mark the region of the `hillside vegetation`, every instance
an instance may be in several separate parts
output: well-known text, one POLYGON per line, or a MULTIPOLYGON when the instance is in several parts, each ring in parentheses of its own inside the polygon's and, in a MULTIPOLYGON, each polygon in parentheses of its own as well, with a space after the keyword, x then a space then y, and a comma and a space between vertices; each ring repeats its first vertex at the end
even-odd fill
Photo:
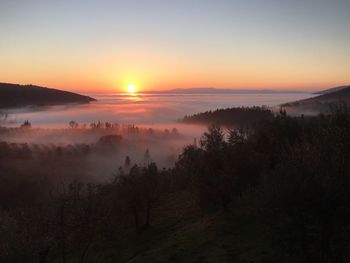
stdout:
MULTIPOLYGON (((12 148, 13 155, 0 159, 0 262, 7 262, 213 262, 288 262, 293 263, 316 262, 325 263, 350 261, 350 114, 348 108, 340 108, 331 114, 314 117, 289 117, 284 112, 251 128, 239 128, 227 130, 212 125, 203 135, 198 145, 194 143, 185 147, 172 168, 162 170, 151 160, 142 165, 133 163, 132 158, 126 157, 123 167, 115 167, 115 173, 104 183, 81 181, 75 177, 71 180, 63 174, 74 174, 74 155, 69 155, 71 150, 62 149, 56 156, 41 154, 16 155, 15 146, 4 144, 2 150, 6 152, 8 147, 12 148), (26 165, 32 161, 36 162, 34 166, 26 165)), ((27 126, 24 131, 32 129, 27 126)))
POLYGON ((208 111, 184 117, 180 122, 187 123, 206 124, 204 125, 212 124, 228 126, 249 126, 257 123, 263 121, 269 120, 273 118, 273 112, 267 108, 263 107, 239 107, 235 108, 218 109, 213 111, 208 111))
POLYGON ((336 87, 324 90, 323 90, 313 93, 318 95, 325 94, 326 94, 342 90, 347 88, 350 87, 350 86, 340 86, 336 87))
POLYGON ((20 85, 16 84, 0 83, 0 108, 20 107, 27 106, 42 106, 63 104, 70 103, 87 103, 96 100, 90 97, 70 92, 54 89, 47 88, 31 85, 20 85))
POLYGON ((319 92, 316 94, 322 94, 315 97, 297 101, 287 103, 280 105, 289 112, 298 111, 302 113, 304 112, 306 113, 310 112, 319 113, 329 113, 334 108, 338 107, 342 104, 350 105, 350 86, 343 86, 319 92))

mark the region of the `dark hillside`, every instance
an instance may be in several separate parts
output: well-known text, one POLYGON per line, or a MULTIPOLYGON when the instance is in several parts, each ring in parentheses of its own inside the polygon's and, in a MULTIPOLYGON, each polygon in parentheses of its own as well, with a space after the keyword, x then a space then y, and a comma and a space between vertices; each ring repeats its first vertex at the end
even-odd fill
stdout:
POLYGON ((341 104, 350 104, 350 86, 340 87, 326 90, 317 93, 321 95, 306 99, 287 103, 280 105, 288 111, 298 110, 313 111, 316 113, 325 112, 329 112, 332 108, 337 107, 341 104))
MULTIPOLYGON (((100 182, 92 180, 103 172, 104 160, 114 153, 113 158, 117 158, 125 137, 120 137, 107 128, 109 135, 102 137, 97 144, 53 145, 38 143, 14 143, 10 140, 0 143, 0 262, 18 263, 77 262, 83 263, 116 262, 134 263, 173 262, 193 263, 197 262, 280 263, 341 263, 350 262, 350 109, 345 107, 338 109, 330 114, 313 117, 291 117, 283 112, 248 129, 223 129, 212 125, 199 141, 184 148, 172 168, 163 169, 149 160, 142 165, 134 162, 134 156, 126 156, 122 166, 115 165, 108 180, 100 182), (107 143, 113 143, 115 147, 110 148, 107 143)), ((28 127, 3 129, 4 133, 21 133, 29 137, 32 132, 40 132, 28 127)), ((84 134, 88 130, 71 127, 67 132, 84 134)), ((91 127, 89 133, 103 128, 91 127)))
POLYGON ((253 124, 261 121, 265 121, 273 118, 273 113, 268 108, 260 107, 238 107, 236 108, 218 109, 214 111, 208 111, 196 114, 189 116, 185 116, 181 122, 187 123, 206 124, 206 125, 211 124, 221 125, 228 126, 249 126, 253 124))
POLYGON ((313 93, 319 95, 326 94, 342 90, 350 87, 350 86, 339 86, 337 87, 336 87, 324 90, 323 90, 313 93))
POLYGON ((63 104, 70 103, 87 103, 96 100, 90 97, 70 92, 54 89, 47 88, 31 85, 23 85, 4 83, 0 83, 0 108, 19 107, 34 105, 37 106, 42 106, 63 104))

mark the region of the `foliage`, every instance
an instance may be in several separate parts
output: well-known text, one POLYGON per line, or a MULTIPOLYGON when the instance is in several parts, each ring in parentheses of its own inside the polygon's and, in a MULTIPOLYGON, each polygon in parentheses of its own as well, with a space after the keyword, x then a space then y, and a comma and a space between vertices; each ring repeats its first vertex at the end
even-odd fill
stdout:
MULTIPOLYGON (((173 168, 160 170, 151 160, 149 148, 145 153, 145 162, 143 166, 133 164, 129 155, 125 159, 125 164, 112 180, 104 183, 66 182, 36 175, 30 176, 0 162, 0 262, 162 262, 325 262, 348 262, 350 257, 350 116, 348 108, 342 107, 335 110, 332 114, 313 117, 290 117, 283 113, 254 126, 224 130, 217 126, 210 126, 199 142, 185 147, 173 168)), ((31 156, 24 144, 15 152, 12 144, 0 143, 0 153, 3 157, 12 152, 21 153, 23 161, 31 156)), ((122 138, 106 137, 101 141, 118 140, 122 138)), ((19 156, 11 155, 6 162, 19 156)))
POLYGON ((272 119, 274 115, 272 111, 265 107, 238 107, 234 108, 218 109, 214 111, 208 111, 201 113, 196 114, 189 116, 185 116, 181 122, 187 123, 191 123, 210 124, 230 126, 250 126, 256 123, 272 119))

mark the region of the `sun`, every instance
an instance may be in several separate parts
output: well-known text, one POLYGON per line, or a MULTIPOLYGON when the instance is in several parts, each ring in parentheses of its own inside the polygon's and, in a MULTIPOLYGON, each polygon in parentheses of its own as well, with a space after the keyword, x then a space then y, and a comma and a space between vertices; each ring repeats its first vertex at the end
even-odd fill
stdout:
POLYGON ((134 93, 136 90, 136 86, 133 84, 129 84, 127 88, 129 93, 134 93))

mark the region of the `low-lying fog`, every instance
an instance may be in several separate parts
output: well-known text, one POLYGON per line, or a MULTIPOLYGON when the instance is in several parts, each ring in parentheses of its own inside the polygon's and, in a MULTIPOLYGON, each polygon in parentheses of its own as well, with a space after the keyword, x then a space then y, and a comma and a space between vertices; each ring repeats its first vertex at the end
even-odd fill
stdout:
POLYGON ((39 174, 51 174, 61 179, 67 178, 84 177, 95 180, 109 180, 112 175, 117 173, 119 167, 125 167, 126 156, 130 157, 131 165, 136 164, 143 165, 155 160, 160 169, 172 166, 181 152, 184 146, 199 140, 206 127, 200 126, 179 124, 175 122, 186 115, 219 108, 243 106, 273 106, 286 102, 306 98, 312 95, 303 93, 295 94, 172 94, 124 95, 88 94, 99 100, 95 104, 59 106, 40 108, 33 108, 2 110, 0 134, 0 165, 2 169, 15 170, 20 173, 39 174), (31 123, 32 128, 18 128, 26 119, 31 123), (69 121, 75 121, 79 127, 69 126, 69 121), (101 127, 91 127, 91 123, 98 125, 98 121, 102 123, 101 127))
POLYGON ((274 106, 288 102, 311 97, 313 94, 303 93, 284 93, 279 94, 141 94, 132 96, 120 94, 86 94, 99 100, 90 104, 80 105, 70 105, 42 108, 28 108, 22 109, 0 110, 1 111, 8 114, 6 126, 10 125, 17 126, 28 119, 33 125, 43 127, 67 127, 68 122, 72 120, 82 123, 89 123, 95 121, 109 122, 125 124, 145 124, 149 125, 173 123, 184 116, 197 113, 208 110, 213 110, 219 108, 246 106, 274 106))
POLYGON ((106 180, 118 171, 118 167, 125 167, 125 160, 127 156, 131 159, 130 165, 137 164, 142 166, 154 161, 161 168, 166 168, 172 166, 185 145, 190 144, 199 139, 200 134, 205 130, 205 126, 184 125, 178 124, 172 128, 168 125, 159 125, 155 128, 131 125, 120 125, 114 124, 110 127, 104 123, 96 123, 97 127, 55 128, 37 128, 33 127, 11 128, 0 128, 0 166, 4 167, 15 161, 19 162, 13 166, 22 168, 28 165, 35 170, 50 165, 50 172, 59 173, 59 169, 65 176, 86 176, 94 180, 106 180), (67 172, 67 167, 71 167, 67 172))

